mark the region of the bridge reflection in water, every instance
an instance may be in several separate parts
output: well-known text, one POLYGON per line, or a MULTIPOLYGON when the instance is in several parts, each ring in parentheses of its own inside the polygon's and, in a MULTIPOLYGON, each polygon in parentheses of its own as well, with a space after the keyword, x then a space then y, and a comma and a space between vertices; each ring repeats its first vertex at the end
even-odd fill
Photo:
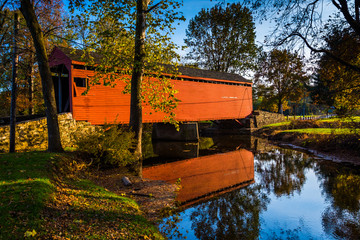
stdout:
POLYGON ((174 183, 180 178, 181 180, 181 188, 177 196, 177 201, 181 202, 182 205, 191 205, 199 201, 202 201, 212 196, 222 194, 229 191, 246 186, 254 182, 254 156, 252 152, 244 149, 240 149, 235 151, 207 156, 200 157, 184 160, 143 168, 143 177, 146 178, 156 180, 163 180, 174 183))

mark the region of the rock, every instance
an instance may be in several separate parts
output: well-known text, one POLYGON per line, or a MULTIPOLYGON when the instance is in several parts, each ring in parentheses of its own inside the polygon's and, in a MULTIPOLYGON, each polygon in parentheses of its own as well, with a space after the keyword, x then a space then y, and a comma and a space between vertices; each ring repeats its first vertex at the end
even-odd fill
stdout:
POLYGON ((129 179, 129 178, 125 176, 125 177, 122 178, 122 181, 125 186, 129 186, 133 184, 132 183, 129 179))

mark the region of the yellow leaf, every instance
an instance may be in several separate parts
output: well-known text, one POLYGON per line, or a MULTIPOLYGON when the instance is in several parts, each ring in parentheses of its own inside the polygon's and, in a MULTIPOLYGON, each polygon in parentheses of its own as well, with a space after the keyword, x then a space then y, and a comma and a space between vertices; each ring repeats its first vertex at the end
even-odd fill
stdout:
POLYGON ((34 229, 31 231, 27 231, 24 233, 24 237, 34 237, 37 233, 34 229))

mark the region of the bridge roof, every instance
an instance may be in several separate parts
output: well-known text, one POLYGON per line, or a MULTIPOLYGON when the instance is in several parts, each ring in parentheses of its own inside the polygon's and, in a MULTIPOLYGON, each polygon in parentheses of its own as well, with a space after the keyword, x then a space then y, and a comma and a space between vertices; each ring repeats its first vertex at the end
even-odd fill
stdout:
MULTIPOLYGON (((181 77, 182 75, 186 76, 200 78, 214 79, 223 80, 243 82, 246 82, 251 83, 252 81, 245 78, 237 74, 220 72, 200 69, 181 66, 177 66, 181 77)), ((72 62, 76 61, 78 64, 80 63, 84 64, 82 57, 83 53, 84 53, 83 50, 69 48, 63 47, 55 47, 57 48, 63 52, 68 58, 72 60, 72 62)), ((94 52, 92 52, 91 55, 94 59, 95 64, 96 63, 100 63, 102 57, 101 55, 94 52)), ((170 64, 168 67, 171 68, 170 64)))

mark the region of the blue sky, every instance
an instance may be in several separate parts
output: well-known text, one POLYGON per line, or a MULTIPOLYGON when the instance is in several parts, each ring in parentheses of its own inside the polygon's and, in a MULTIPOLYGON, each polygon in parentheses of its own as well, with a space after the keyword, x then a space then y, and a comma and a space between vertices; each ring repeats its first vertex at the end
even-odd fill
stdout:
MULTIPOLYGON (((237 2, 240 0, 183 0, 183 5, 178 11, 182 12, 187 21, 183 22, 180 22, 180 25, 176 25, 176 29, 172 38, 173 42, 180 46, 184 46, 184 40, 186 36, 186 30, 188 26, 190 19, 194 18, 197 13, 203 8, 210 8, 214 6, 220 2, 224 2, 229 3, 237 2)), ((256 33, 256 43, 259 45, 263 44, 265 36, 271 34, 273 27, 273 23, 269 22, 265 22, 261 24, 257 21, 255 21, 256 33)), ((322 10, 324 11, 324 15, 325 19, 330 15, 330 13, 334 11, 334 8, 331 3, 324 3, 322 10)), ((181 50, 181 48, 177 52, 182 56, 186 55, 186 51, 181 50)), ((64 0, 65 6, 68 6, 68 0, 64 0)))
MULTIPOLYGON (((183 6, 178 10, 183 12, 184 16, 187 20, 185 22, 181 22, 179 26, 177 26, 173 37, 173 41, 180 46, 184 46, 184 39, 186 36, 186 29, 190 20, 190 19, 194 18, 197 13, 203 8, 210 8, 218 3, 224 1, 210 0, 183 0, 183 6)), ((269 22, 265 22, 261 24, 257 21, 255 21, 256 33, 256 43, 259 45, 263 44, 265 36, 271 34, 274 26, 274 23, 269 22)), ((331 13, 333 13, 335 9, 332 3, 326 2, 318 9, 323 11, 323 20, 327 21, 326 20, 331 13)), ((229 3, 238 2, 238 0, 223 0, 229 3)), ((178 53, 183 56, 187 52, 179 50, 178 53)), ((306 50, 308 56, 309 58, 310 51, 306 50)))
MULTIPOLYGON (((181 22, 176 28, 174 33, 173 40, 177 45, 184 46, 184 39, 186 36, 186 30, 189 23, 190 19, 194 18, 197 13, 203 8, 210 8, 214 6, 218 3, 223 1, 200 0, 183 0, 183 6, 178 10, 182 12, 185 18, 186 18, 186 22, 181 22)), ((256 34, 257 38, 256 41, 262 44, 264 40, 264 36, 270 33, 271 27, 270 23, 260 24, 257 22, 255 22, 256 26, 256 34)), ((177 51, 182 55, 186 54, 186 52, 181 50, 177 51)), ((226 3, 238 2, 235 0, 227 0, 226 3)))

